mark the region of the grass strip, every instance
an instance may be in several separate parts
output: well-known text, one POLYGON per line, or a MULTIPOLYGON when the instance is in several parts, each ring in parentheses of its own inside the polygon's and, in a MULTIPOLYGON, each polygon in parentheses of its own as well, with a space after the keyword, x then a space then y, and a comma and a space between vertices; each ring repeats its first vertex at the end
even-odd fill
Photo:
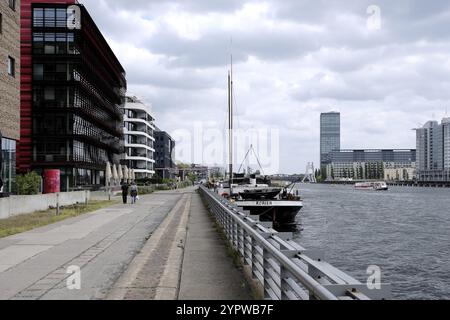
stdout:
POLYGON ((112 206, 119 203, 118 199, 110 201, 91 201, 87 206, 84 204, 79 204, 60 208, 60 214, 56 216, 56 209, 51 209, 44 211, 40 211, 30 214, 19 215, 0 220, 0 239, 6 237, 28 231, 45 226, 71 218, 112 206))

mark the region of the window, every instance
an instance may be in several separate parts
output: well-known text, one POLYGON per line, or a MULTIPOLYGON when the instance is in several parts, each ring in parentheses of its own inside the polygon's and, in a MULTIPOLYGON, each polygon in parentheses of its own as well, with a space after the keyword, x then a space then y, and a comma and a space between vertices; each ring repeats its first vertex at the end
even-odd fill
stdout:
POLYGON ((33 72, 34 78, 33 76, 34 80, 43 80, 44 78, 44 65, 42 64, 34 64, 33 72))
POLYGON ((13 77, 15 77, 15 59, 9 56, 8 59, 8 74, 13 77))
POLYGON ((33 36, 33 52, 36 54, 43 54, 44 52, 44 34, 42 33, 34 33, 33 36))
POLYGON ((44 26, 47 27, 55 27, 56 18, 55 15, 55 8, 45 8, 44 11, 44 15, 45 21, 44 26))
POLYGON ((16 6, 16 1, 14 0, 9 0, 9 7, 14 10, 15 10, 16 6))
POLYGON ((45 33, 37 32, 33 32, 33 52, 36 54, 47 54, 51 55, 56 54, 76 54, 76 51, 73 33, 57 33, 49 32, 45 33))
POLYGON ((44 25, 44 12, 43 8, 35 8, 33 11, 33 26, 36 27, 43 27, 44 25))
POLYGON ((57 8, 56 11, 56 27, 60 27, 65 28, 67 25, 67 10, 64 8, 57 8))
POLYGON ((44 53, 47 54, 55 54, 55 34, 53 33, 46 33, 44 37, 45 44, 44 47, 44 53))

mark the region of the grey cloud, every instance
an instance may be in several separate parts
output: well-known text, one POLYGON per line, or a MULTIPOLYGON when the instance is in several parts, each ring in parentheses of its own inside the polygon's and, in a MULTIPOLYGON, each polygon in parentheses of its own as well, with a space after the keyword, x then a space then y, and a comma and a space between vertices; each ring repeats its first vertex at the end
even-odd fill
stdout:
POLYGON ((210 24, 202 29, 197 40, 184 39, 161 23, 151 32, 142 26, 151 25, 170 12, 205 17, 212 13, 225 19, 233 17, 247 3, 239 1, 201 1, 83 0, 108 39, 119 46, 116 53, 126 66, 130 89, 153 103, 160 127, 172 130, 182 127, 189 129, 195 121, 215 122, 220 128, 225 120, 226 102, 226 76, 230 50, 230 37, 233 37, 233 51, 236 68, 236 92, 239 112, 238 121, 242 127, 273 126, 281 128, 282 143, 281 148, 282 172, 302 172, 307 161, 318 161, 318 116, 321 111, 341 110, 343 119, 343 146, 350 148, 405 148, 414 147, 414 133, 410 130, 434 115, 443 115, 446 106, 450 105, 450 59, 447 54, 450 49, 450 2, 443 0, 380 0, 375 2, 381 7, 382 29, 371 33, 366 28, 367 8, 374 1, 366 0, 305 0, 267 1, 271 10, 260 20, 247 25, 245 21, 235 25, 210 24), (145 63, 142 58, 133 60, 133 46, 159 57, 157 62, 145 63))

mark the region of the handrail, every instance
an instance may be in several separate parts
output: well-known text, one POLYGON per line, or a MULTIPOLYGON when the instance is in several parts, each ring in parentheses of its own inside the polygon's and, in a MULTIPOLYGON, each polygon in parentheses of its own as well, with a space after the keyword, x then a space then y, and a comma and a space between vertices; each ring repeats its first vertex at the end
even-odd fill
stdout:
POLYGON ((265 298, 275 300, 291 300, 310 299, 329 300, 348 299, 352 300, 369 299, 390 299, 390 285, 382 285, 380 290, 371 290, 366 286, 343 272, 333 267, 321 259, 310 255, 318 254, 309 251, 292 241, 293 233, 280 233, 271 228, 268 223, 260 222, 258 216, 251 216, 235 205, 202 185, 199 190, 217 221, 224 230, 227 237, 233 247, 239 252, 244 263, 251 268, 253 278, 259 282, 264 291, 265 298))

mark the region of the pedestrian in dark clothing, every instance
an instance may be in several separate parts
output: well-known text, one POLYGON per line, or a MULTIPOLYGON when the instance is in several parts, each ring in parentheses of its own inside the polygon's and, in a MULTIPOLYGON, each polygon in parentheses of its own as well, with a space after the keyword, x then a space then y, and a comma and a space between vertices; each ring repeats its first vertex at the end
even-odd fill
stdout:
POLYGON ((128 193, 129 189, 129 185, 125 182, 124 182, 121 187, 122 191, 123 204, 127 204, 128 193))

